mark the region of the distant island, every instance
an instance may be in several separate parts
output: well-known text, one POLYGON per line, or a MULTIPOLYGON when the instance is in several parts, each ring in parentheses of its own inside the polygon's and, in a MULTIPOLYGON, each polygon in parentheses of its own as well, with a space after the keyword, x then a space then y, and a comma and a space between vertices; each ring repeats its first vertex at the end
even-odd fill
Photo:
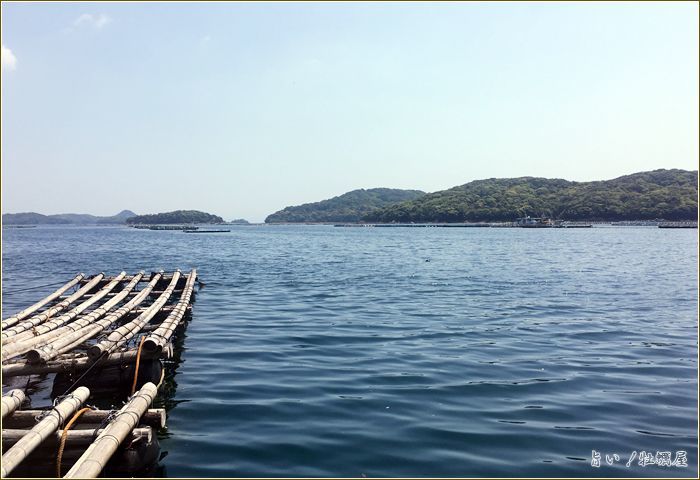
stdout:
POLYGON ((135 216, 127 219, 126 223, 130 225, 155 225, 178 224, 217 224, 224 223, 222 217, 199 211, 193 210, 177 210, 177 211, 135 216))
POLYGON ((135 213, 129 210, 124 210, 113 216, 97 216, 86 214, 75 214, 71 213, 65 214, 45 215, 34 212, 12 213, 7 213, 2 215, 3 225, 82 225, 95 224, 99 225, 120 224, 124 224, 128 219, 136 216, 135 213))
POLYGON ((355 190, 328 200, 285 208, 267 217, 266 223, 364 222, 377 223, 411 223, 511 222, 520 217, 528 216, 577 221, 629 221, 661 219, 671 221, 698 220, 698 172, 676 169, 660 170, 632 174, 605 181, 577 182, 558 179, 527 177, 477 180, 445 190, 427 194, 419 191, 386 189, 355 190))
POLYGON ((423 191, 382 188, 374 188, 372 189, 360 189, 351 191, 337 197, 313 203, 287 207, 270 215, 265 219, 265 223, 298 223, 331 222, 359 222, 371 213, 384 207, 400 202, 413 200, 426 195, 423 191))
POLYGON ((565 180, 528 177, 479 180, 445 190, 428 194, 412 201, 398 203, 367 214, 362 220, 370 222, 484 222, 510 221, 526 215, 541 216, 557 219, 585 221, 612 221, 660 219, 671 220, 698 220, 698 172, 675 169, 669 170, 662 169, 628 175, 607 181, 575 182, 565 180))
MULTIPOLYGON (((384 188, 359 189, 322 201, 287 207, 268 216, 264 223, 451 223, 474 222, 512 222, 517 218, 526 216, 551 218, 556 220, 617 222, 657 220, 676 221, 693 221, 698 219, 698 172, 678 169, 661 169, 652 171, 635 173, 610 180, 582 182, 534 177, 494 178, 474 181, 448 189, 431 193, 421 191, 384 188)), ((224 224, 222 217, 195 210, 182 210, 146 215, 138 215, 128 209, 111 216, 99 216, 74 213, 47 215, 34 212, 8 213, 2 215, 3 224, 9 226, 42 225, 120 225, 224 224)), ((229 224, 250 224, 246 219, 234 219, 229 224)))
POLYGON ((234 219, 229 222, 231 224, 249 225, 251 223, 245 219, 241 219, 243 218, 239 219, 234 219))

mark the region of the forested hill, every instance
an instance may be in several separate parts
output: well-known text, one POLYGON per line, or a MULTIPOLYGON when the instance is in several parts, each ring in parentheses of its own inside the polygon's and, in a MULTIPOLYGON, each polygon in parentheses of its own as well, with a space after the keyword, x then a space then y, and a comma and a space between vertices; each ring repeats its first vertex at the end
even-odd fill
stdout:
POLYGON ((318 202, 305 204, 297 206, 291 206, 270 215, 265 219, 265 223, 274 223, 331 222, 360 222, 363 217, 380 208, 396 203, 415 199, 425 195, 425 192, 414 190, 407 190, 383 188, 376 188, 372 189, 358 189, 333 198, 318 202))
POLYGON ((45 215, 34 212, 27 212, 11 214, 3 214, 2 217, 3 224, 8 225, 59 225, 82 224, 96 224, 100 225, 109 224, 121 224, 125 223, 127 219, 137 215, 129 210, 124 210, 113 216, 96 216, 88 214, 63 214, 45 215))
POLYGON ((698 215, 698 172, 675 169, 669 170, 663 169, 629 175, 606 181, 574 182, 565 180, 528 177, 478 180, 459 186, 425 195, 415 200, 395 204, 365 215, 363 221, 380 222, 420 222, 511 221, 524 215, 541 216, 567 220, 611 221, 656 219, 677 220, 696 220, 698 215))
POLYGON ((169 224, 210 224, 223 223, 223 219, 218 216, 195 210, 178 210, 176 211, 145 215, 141 215, 129 218, 126 223, 131 224, 160 225, 169 224))

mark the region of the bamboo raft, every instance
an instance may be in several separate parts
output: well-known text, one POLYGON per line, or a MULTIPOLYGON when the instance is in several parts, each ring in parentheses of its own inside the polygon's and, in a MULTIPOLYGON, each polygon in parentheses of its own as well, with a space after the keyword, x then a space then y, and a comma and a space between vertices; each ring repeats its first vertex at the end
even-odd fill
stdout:
POLYGON ((194 269, 190 272, 119 274, 110 278, 102 273, 88 277, 81 273, 46 297, 2 321, 1 349, 3 384, 22 382, 30 385, 32 379, 53 378, 52 406, 38 409, 23 409, 31 400, 32 389, 12 389, 2 395, 2 476, 64 476, 68 478, 93 478, 105 473, 118 476, 141 474, 155 468, 160 453, 157 432, 166 427, 166 410, 151 407, 166 379, 166 366, 177 353, 177 347, 182 344, 181 332, 189 321, 198 273, 194 269), (101 410, 87 401, 109 406, 101 410))

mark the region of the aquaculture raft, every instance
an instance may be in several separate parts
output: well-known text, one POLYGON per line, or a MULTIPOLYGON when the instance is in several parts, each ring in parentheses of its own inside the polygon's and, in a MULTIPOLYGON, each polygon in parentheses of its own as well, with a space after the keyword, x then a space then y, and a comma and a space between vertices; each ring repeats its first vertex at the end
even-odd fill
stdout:
POLYGON ((128 275, 124 272, 112 277, 100 273, 90 277, 80 274, 43 299, 2 321, 2 364, 3 384, 26 385, 6 392, 2 398, 2 476, 38 476, 95 477, 104 472, 117 475, 128 475, 145 471, 157 463, 159 449, 156 431, 165 427, 165 410, 149 408, 163 388, 167 367, 179 354, 175 345, 182 343, 182 331, 189 318, 197 280, 196 269, 186 274, 178 270, 172 273, 157 272, 128 275), (54 406, 34 410, 22 409, 35 388, 29 388, 33 379, 44 380, 53 375, 52 397, 54 406))

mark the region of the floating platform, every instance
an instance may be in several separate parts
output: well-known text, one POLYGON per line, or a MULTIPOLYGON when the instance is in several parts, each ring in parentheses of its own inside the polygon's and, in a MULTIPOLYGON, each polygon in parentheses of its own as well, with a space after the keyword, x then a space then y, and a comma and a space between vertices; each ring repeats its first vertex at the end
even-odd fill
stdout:
POLYGON ((91 478, 104 474, 111 476, 149 475, 157 465, 160 451, 156 432, 166 427, 165 409, 151 409, 154 399, 164 400, 162 389, 174 372, 165 369, 176 363, 183 338, 181 334, 190 318, 197 280, 196 269, 186 274, 178 270, 172 273, 156 272, 106 276, 102 273, 88 277, 81 273, 41 300, 2 321, 2 369, 4 385, 25 386, 8 391, 2 398, 2 476, 91 478), (53 405, 42 408, 25 408, 40 388, 36 385, 50 377, 54 378, 50 395, 53 405))
POLYGON ((131 227, 137 229, 160 230, 171 230, 178 231, 180 230, 185 231, 198 230, 199 228, 198 226, 184 225, 142 225, 134 225, 131 227))
POLYGON ((360 227, 383 228, 453 228, 484 227, 489 227, 492 225, 488 223, 389 223, 385 224, 381 223, 373 224, 369 223, 365 224, 356 224, 348 223, 346 224, 335 224, 334 227, 360 227))
POLYGON ((697 229, 698 227, 697 222, 664 222, 658 224, 658 228, 674 228, 697 229))
POLYGON ((375 223, 356 223, 334 224, 334 227, 357 227, 380 228, 481 228, 494 227, 541 228, 591 228, 592 224, 568 222, 545 224, 519 224, 516 222, 495 222, 491 223, 375 223))

